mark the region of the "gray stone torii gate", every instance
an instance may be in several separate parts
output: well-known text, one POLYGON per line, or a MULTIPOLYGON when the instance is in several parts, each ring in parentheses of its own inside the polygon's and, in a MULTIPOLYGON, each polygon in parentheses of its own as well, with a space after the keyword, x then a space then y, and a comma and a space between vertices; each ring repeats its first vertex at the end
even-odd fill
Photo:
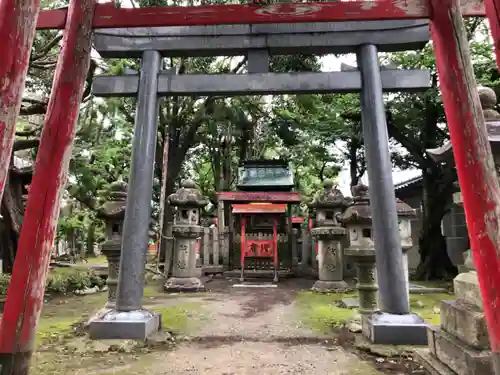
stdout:
POLYGON ((427 89, 430 85, 429 71, 386 69, 379 66, 377 53, 423 48, 429 39, 429 29, 427 21, 388 21, 210 26, 121 29, 110 29, 94 34, 94 48, 104 57, 143 57, 140 75, 107 76, 101 75, 94 78, 93 91, 96 96, 134 96, 138 97, 126 214, 124 225, 119 283, 115 309, 108 312, 94 323, 100 325, 95 338, 143 339, 158 328, 158 316, 142 308, 143 279, 151 206, 154 157, 156 141, 159 96, 220 96, 360 92, 364 140, 366 149, 375 242, 381 315, 373 315, 370 321, 372 330, 388 332, 383 343, 390 343, 390 337, 403 337, 407 342, 393 342, 399 344, 425 344, 426 336, 425 326, 422 319, 410 313, 399 233, 383 96, 383 92, 417 91, 427 89), (278 73, 269 72, 269 55, 351 53, 357 53, 359 71, 278 73), (201 56, 239 56, 248 56, 248 74, 176 74, 173 70, 162 72, 162 57, 201 56), (400 334, 402 327, 406 335, 394 334, 396 328, 400 334))

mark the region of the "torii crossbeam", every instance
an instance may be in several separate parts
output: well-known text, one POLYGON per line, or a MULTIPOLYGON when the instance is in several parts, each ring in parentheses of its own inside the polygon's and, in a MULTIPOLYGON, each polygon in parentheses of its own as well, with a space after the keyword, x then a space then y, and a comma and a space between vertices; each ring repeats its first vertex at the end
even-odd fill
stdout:
POLYGON ((430 19, 440 85, 456 163, 489 331, 490 341, 496 373, 500 375, 500 306, 500 235, 499 230, 500 190, 479 102, 462 16, 487 16, 490 22, 498 64, 500 60, 500 0, 396 0, 316 2, 263 5, 222 5, 191 7, 167 7, 128 9, 117 9, 110 3, 96 4, 96 0, 70 0, 69 9, 40 11, 40 0, 0 0, 0 134, 0 198, 6 179, 14 139, 13 135, 20 104, 35 29, 64 29, 65 36, 63 48, 58 61, 54 83, 36 163, 36 173, 31 186, 12 279, 0 328, 0 375, 27 375, 38 318, 43 304, 43 291, 58 214, 59 200, 64 187, 79 105, 79 100, 85 80, 85 69, 90 53, 90 29, 166 26, 177 26, 387 20, 430 19))

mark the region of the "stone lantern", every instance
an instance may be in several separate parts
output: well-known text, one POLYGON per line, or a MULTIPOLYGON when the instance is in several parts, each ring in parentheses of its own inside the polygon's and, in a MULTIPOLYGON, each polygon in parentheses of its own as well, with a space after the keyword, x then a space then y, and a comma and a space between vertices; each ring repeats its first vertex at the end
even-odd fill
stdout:
POLYGON ((319 292, 325 292, 347 288, 347 284, 343 279, 343 269, 344 271, 342 242, 346 234, 346 230, 342 228, 339 219, 342 213, 348 205, 348 201, 344 197, 340 191, 334 187, 333 181, 329 180, 325 180, 324 185, 324 191, 318 195, 312 205, 316 213, 316 225, 318 226, 311 230, 311 234, 314 239, 318 241, 318 273, 319 279, 314 285, 312 289, 319 292))
POLYGON ((169 203, 176 208, 173 229, 173 234, 175 242, 172 277, 168 279, 165 285, 165 291, 196 291, 203 290, 204 287, 199 278, 199 273, 196 266, 197 260, 197 240, 202 236, 204 229, 200 224, 200 209, 207 205, 207 201, 197 188, 194 182, 190 180, 187 180, 182 182, 182 187, 175 193, 169 196, 169 203))
POLYGON ((359 294, 359 310, 361 314, 370 315, 378 311, 377 296, 378 288, 376 278, 376 255, 372 227, 372 217, 370 205, 370 199, 368 195, 368 187, 364 185, 357 185, 352 188, 353 202, 346 210, 342 216, 341 221, 348 231, 350 243, 349 247, 345 249, 344 254, 353 260, 357 268, 358 282, 357 287, 359 294))
POLYGON ((106 256, 108 263, 108 275, 106 283, 108 287, 108 300, 105 307, 111 309, 115 307, 115 303, 117 290, 120 262, 121 249, 123 225, 125 215, 127 194, 127 185, 123 180, 119 180, 111 184, 109 188, 110 192, 110 197, 100 208, 98 212, 98 218, 105 220, 105 240, 101 245, 101 252, 106 256))

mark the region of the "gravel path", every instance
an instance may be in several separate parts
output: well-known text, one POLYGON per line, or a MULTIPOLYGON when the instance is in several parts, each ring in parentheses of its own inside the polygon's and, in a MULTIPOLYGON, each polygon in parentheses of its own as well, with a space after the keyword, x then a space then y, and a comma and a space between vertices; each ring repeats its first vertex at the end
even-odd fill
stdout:
POLYGON ((153 364, 145 373, 149 375, 161 375, 165 374, 188 375, 208 374, 213 375, 275 375, 279 374, 362 375, 380 374, 369 365, 363 362, 353 354, 347 352, 339 347, 327 347, 329 338, 319 336, 308 328, 301 324, 295 300, 296 295, 295 288, 281 284, 278 288, 250 288, 240 289, 232 288, 224 293, 211 293, 198 297, 186 297, 188 301, 198 300, 202 302, 205 311, 209 311, 210 315, 204 318, 202 327, 190 337, 190 341, 180 344, 174 351, 155 353, 153 364))

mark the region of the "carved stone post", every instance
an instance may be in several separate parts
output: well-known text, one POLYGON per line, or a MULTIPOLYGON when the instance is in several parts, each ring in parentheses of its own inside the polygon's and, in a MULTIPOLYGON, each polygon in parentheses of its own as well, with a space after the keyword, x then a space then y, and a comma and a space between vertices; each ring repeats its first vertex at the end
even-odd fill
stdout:
POLYGON ((403 258, 405 275, 405 279, 407 290, 408 302, 409 300, 409 277, 408 256, 408 252, 413 246, 412 236, 411 229, 411 220, 417 216, 414 209, 400 199, 396 199, 396 203, 400 236, 401 240, 401 244, 403 253, 403 258))
POLYGON ((110 185, 110 197, 100 208, 98 212, 98 218, 105 220, 105 233, 106 239, 101 246, 101 252, 106 256, 108 263, 108 275, 106 283, 108 287, 108 300, 105 307, 109 309, 115 308, 116 295, 117 291, 121 250, 123 223, 125 215, 127 191, 127 184, 121 179, 110 185))
MULTIPOLYGON (((359 294, 359 310, 361 314, 370 315, 378 311, 377 296, 378 288, 376 278, 376 269, 375 246, 373 240, 372 221, 370 203, 367 186, 359 185, 352 188, 354 199, 353 204, 347 208, 342 217, 341 220, 348 230, 350 242, 350 246, 345 249, 345 255, 352 258, 357 269, 358 281, 357 287, 359 294)), ((363 326, 364 333, 368 336, 367 327, 363 326)))
POLYGON ((346 234, 345 229, 341 225, 338 219, 348 204, 348 202, 339 190, 334 188, 332 180, 325 180, 324 185, 324 191, 316 197, 313 205, 316 210, 317 227, 311 230, 311 234, 318 242, 318 275, 319 279, 314 285, 312 289, 319 292, 325 292, 347 288, 347 284, 343 279, 343 256, 342 241, 346 234))
POLYGON ((202 236, 204 229, 200 224, 200 209, 208 203, 197 188, 194 182, 190 180, 187 180, 182 183, 182 187, 175 193, 169 196, 170 204, 176 208, 176 214, 173 229, 173 233, 175 240, 172 277, 168 279, 165 285, 166 292, 175 291, 199 291, 205 289, 199 278, 199 271, 197 268, 197 240, 202 236))

